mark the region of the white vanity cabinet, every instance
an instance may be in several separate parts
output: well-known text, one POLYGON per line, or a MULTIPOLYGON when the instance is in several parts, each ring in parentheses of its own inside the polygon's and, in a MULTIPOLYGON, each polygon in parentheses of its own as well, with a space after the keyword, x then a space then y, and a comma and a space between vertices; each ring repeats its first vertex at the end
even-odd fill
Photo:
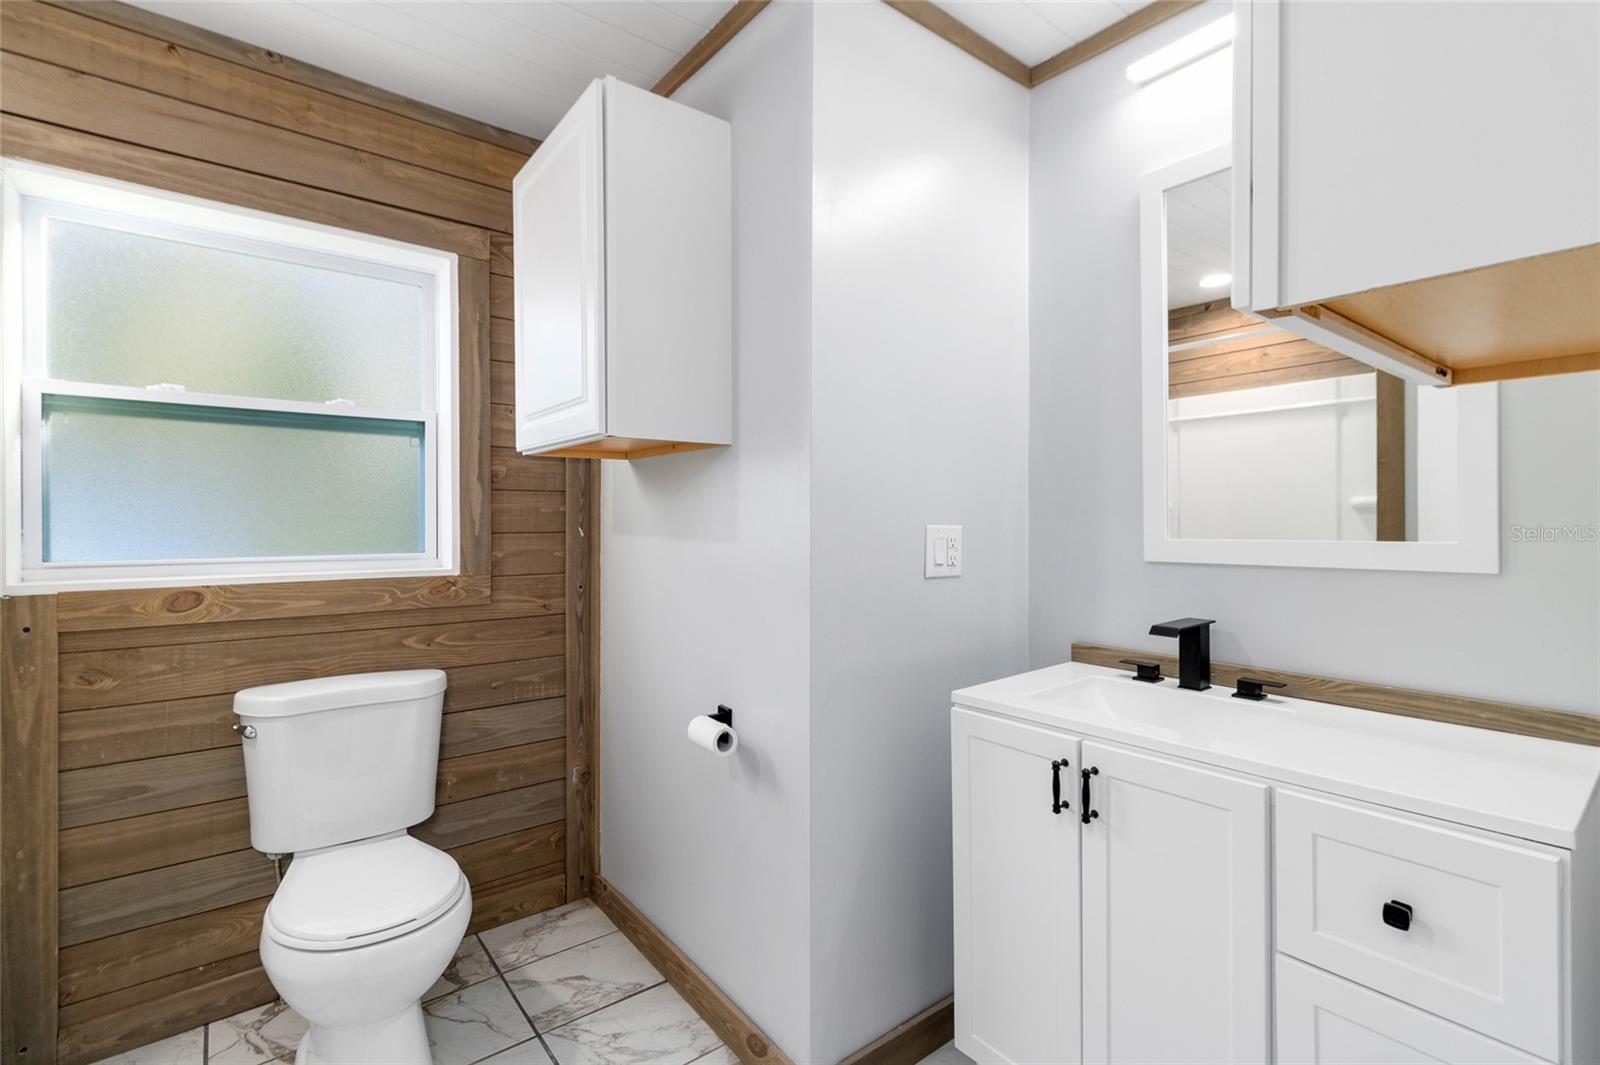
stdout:
POLYGON ((1079 742, 1073 736, 995 717, 956 710, 952 726, 954 817, 955 992, 958 1046, 980 1061, 1024 1063, 1081 1061, 1080 950, 1080 839, 1078 805, 1079 742))
POLYGON ((1269 1060, 1268 790, 1265 784, 1188 763, 959 709, 952 716, 957 1045, 980 1062, 1259 1062, 1269 1060))
POLYGON ((1277 1062, 1282 1063, 1514 1062, 1593 1063, 1600 1051, 1600 749, 1290 699, 1240 705, 1225 689, 1198 693, 1134 683, 1126 674, 1070 663, 955 692, 952 744, 956 1044, 978 1062, 1041 1063, 1277 1062))
POLYGON ((1352 355, 1399 374, 1413 354, 1453 372, 1455 384, 1600 367, 1600 318, 1593 313, 1593 294, 1600 281, 1600 94, 1600 8, 1591 3, 1298 3, 1258 0, 1236 4, 1234 151, 1234 307, 1257 313, 1305 308, 1279 324, 1352 355))
POLYGON ((731 137, 729 123, 609 77, 594 81, 517 175, 513 185, 516 448, 521 452, 602 458, 632 458, 731 443, 732 422, 731 137))

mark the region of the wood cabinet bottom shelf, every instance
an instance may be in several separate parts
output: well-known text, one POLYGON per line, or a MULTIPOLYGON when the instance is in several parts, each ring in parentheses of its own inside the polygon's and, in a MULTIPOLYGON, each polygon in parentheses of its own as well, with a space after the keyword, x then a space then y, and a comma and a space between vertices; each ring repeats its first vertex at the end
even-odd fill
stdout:
POLYGON ((550 457, 597 459, 634 459, 727 446, 719 443, 687 442, 609 436, 570 447, 538 453, 550 457))

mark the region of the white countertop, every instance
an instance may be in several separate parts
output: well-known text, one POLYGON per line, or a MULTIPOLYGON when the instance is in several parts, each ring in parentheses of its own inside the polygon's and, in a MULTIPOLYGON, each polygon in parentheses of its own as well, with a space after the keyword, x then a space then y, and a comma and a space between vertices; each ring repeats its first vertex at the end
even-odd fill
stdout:
POLYGON ((1217 686, 1206 692, 1182 691, 1170 677, 1158 686, 1136 682, 1124 671, 1070 662, 954 691, 953 704, 1184 758, 1278 782, 1305 787, 1570 849, 1600 781, 1600 747, 1546 740, 1299 699, 1271 697, 1259 703, 1231 698, 1232 688, 1217 686))

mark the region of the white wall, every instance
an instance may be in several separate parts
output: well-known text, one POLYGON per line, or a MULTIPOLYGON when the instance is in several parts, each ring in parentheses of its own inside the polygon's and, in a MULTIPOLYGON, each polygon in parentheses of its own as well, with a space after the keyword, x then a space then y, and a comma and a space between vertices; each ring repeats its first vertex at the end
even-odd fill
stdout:
POLYGON ((632 462, 603 463, 601 578, 601 860, 603 875, 634 902, 797 1061, 810 1060, 809 879, 810 718, 809 637, 810 239, 811 15, 804 5, 772 5, 675 96, 678 100, 732 121, 735 207, 735 447, 632 462), (683 732, 691 716, 712 711, 719 702, 734 706, 742 745, 734 758, 721 761, 688 745, 683 732))
POLYGON ((881 3, 772 5, 675 96, 734 123, 737 424, 733 448, 604 466, 602 531, 601 870, 797 1061, 835 1061, 951 992, 951 941, 948 695, 951 689, 1025 668, 1027 609, 1027 93, 881 3), (681 735, 688 718, 724 702, 734 706, 742 747, 725 763, 690 748, 681 735), (922 579, 922 527, 933 522, 965 526, 965 576, 954 581, 922 579))
POLYGON ((883 4, 816 4, 814 115, 812 574, 812 811, 813 1061, 835 1061, 950 993, 952 944, 950 878, 949 693, 953 688, 1019 671, 1027 664, 1027 92, 883 4), (934 522, 964 526, 964 576, 931 582, 922 577, 923 526, 934 522))
POLYGON ((1590 712, 1600 712, 1600 544, 1513 540, 1511 527, 1600 521, 1600 373, 1502 383, 1502 572, 1498 576, 1364 572, 1145 563, 1142 558, 1139 399, 1138 184, 1142 174, 1226 141, 1231 133, 1227 50, 1140 89, 1123 76, 1126 63, 1224 13, 1228 6, 1211 2, 1036 89, 1031 104, 1031 575, 1030 648, 1034 666, 1065 660, 1073 640, 1171 651, 1171 641, 1144 636, 1152 622, 1192 614, 1217 618, 1212 650, 1218 659, 1590 712))

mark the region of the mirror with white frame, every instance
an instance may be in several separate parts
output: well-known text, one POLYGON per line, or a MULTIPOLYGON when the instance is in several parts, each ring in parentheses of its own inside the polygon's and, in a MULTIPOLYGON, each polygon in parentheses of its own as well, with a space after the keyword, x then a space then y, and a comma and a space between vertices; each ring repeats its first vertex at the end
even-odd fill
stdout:
POLYGON ((1230 306, 1233 251, 1231 152, 1224 146, 1147 175, 1141 191, 1141 273, 1145 558, 1152 561, 1466 572, 1498 572, 1498 387, 1492 384, 1442 388, 1415 385, 1327 349, 1284 328, 1292 319, 1263 319, 1230 306))

